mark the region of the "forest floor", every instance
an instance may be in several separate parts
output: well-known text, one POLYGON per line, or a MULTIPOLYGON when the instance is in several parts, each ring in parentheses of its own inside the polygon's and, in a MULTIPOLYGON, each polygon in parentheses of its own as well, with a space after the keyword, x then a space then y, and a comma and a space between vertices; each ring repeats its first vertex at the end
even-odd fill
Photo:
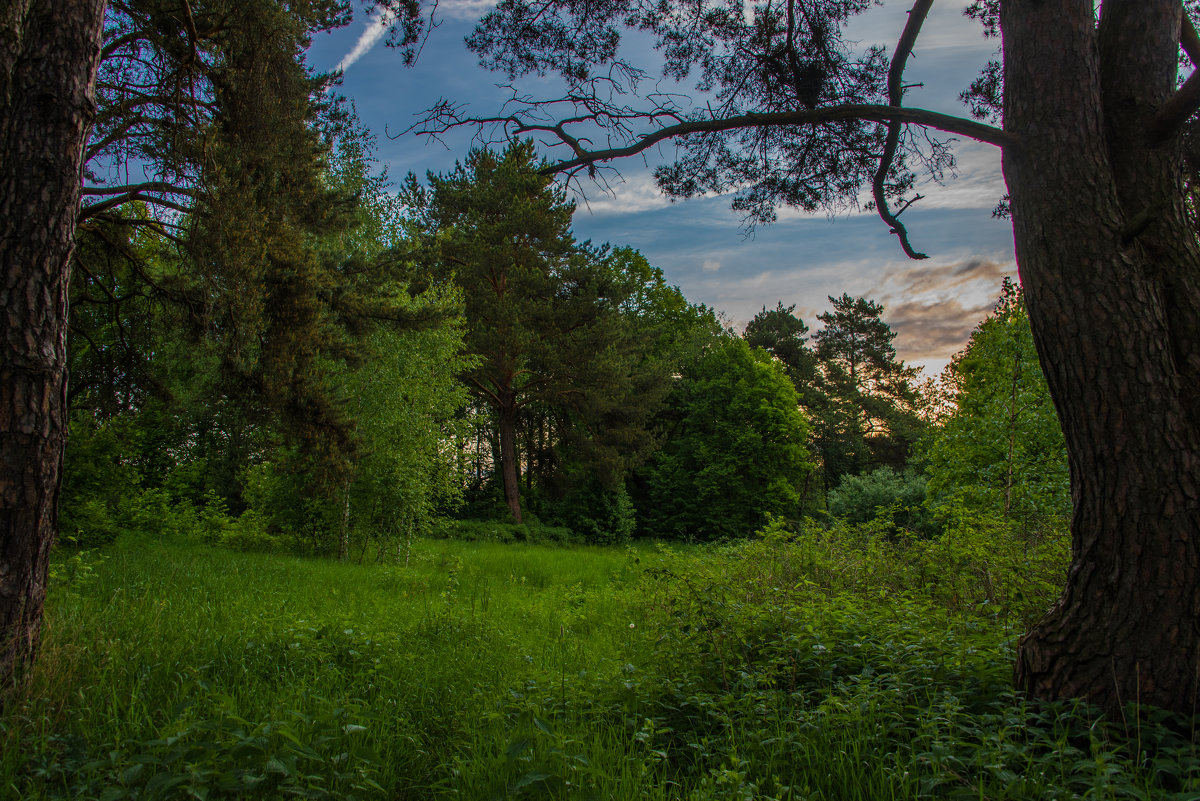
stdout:
POLYGON ((624 799, 1138 799, 1200 799, 1200 755, 1189 723, 1133 708, 1123 720, 1107 720, 1078 704, 1037 705, 1011 693, 1011 650, 1019 625, 985 604, 955 605, 928 587, 898 587, 883 558, 854 558, 817 538, 776 536, 724 547, 561 548, 434 541, 416 543, 408 564, 351 564, 230 551, 184 542, 125 541, 100 552, 59 555, 49 596, 43 653, 0 717, 0 798, 125 799, 205 798, 466 799, 519 798, 624 799))

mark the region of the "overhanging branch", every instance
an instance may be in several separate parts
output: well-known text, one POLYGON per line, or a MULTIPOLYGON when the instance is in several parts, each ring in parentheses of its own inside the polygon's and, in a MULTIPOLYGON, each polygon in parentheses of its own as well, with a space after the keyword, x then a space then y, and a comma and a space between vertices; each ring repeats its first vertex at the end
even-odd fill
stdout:
MULTIPOLYGON (((885 188, 885 181, 893 163, 898 146, 903 122, 894 119, 889 122, 884 151, 872 183, 873 196, 878 214, 898 238, 903 250, 908 257, 915 260, 928 258, 926 254, 917 252, 912 248, 905 226, 898 220, 899 214, 912 203, 904 204, 894 215, 889 209, 885 188)), ((890 65, 888 77, 889 106, 898 110, 901 106, 903 91, 902 77, 906 63, 934 0, 918 0, 910 11, 908 20, 899 40, 890 65)))
POLYGON ((196 198, 196 192, 191 189, 160 181, 152 181, 139 184, 110 187, 83 187, 81 194, 87 196, 107 196, 107 199, 81 207, 77 220, 77 224, 125 203, 140 200, 152 205, 170 209, 183 214, 191 214, 191 209, 158 193, 192 198, 196 198))
MULTIPOLYGON (((1014 147, 1017 142, 1017 138, 999 128, 963 118, 932 111, 877 104, 845 104, 814 109, 783 112, 747 113, 719 119, 687 121, 664 127, 640 137, 628 146, 584 152, 572 159, 550 165, 543 170, 547 173, 563 172, 640 153, 665 140, 693 133, 720 132, 749 128, 813 125, 848 120, 863 120, 884 123, 895 121, 920 125, 1002 147, 1014 147)), ((488 122, 493 120, 463 122, 488 122)))

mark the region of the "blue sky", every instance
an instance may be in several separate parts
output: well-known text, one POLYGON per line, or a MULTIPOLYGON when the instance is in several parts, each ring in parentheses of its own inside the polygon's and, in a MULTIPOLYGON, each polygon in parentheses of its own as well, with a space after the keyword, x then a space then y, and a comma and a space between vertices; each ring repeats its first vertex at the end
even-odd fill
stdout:
MULTIPOLYGON (((902 358, 935 374, 965 343, 973 326, 992 308, 1004 276, 1015 274, 1010 223, 993 219, 990 212, 1004 191, 998 152, 990 146, 960 140, 955 148, 959 169, 943 185, 921 184, 922 200, 903 215, 914 246, 931 257, 921 262, 906 259, 886 227, 873 213, 852 210, 832 217, 781 210, 777 223, 760 227, 749 237, 725 196, 672 202, 658 193, 650 177, 650 167, 671 160, 671 146, 616 165, 621 174, 609 181, 610 192, 587 185, 573 222, 577 238, 637 248, 692 300, 713 306, 739 328, 762 308, 783 300, 813 328, 830 295, 862 295, 886 304, 885 318, 898 333, 896 344, 902 358)), ((378 137, 378 157, 396 181, 406 174, 448 171, 472 146, 471 132, 454 132, 441 143, 398 134, 441 97, 470 104, 470 111, 482 115, 495 113, 508 95, 495 85, 504 77, 482 70, 462 42, 472 23, 491 4, 485 0, 442 0, 439 6, 440 27, 433 32, 415 67, 405 68, 398 53, 369 35, 378 26, 362 14, 348 27, 315 40, 307 58, 314 69, 325 70, 347 63, 340 92, 353 100, 362 120, 378 137)), ((957 98, 995 51, 996 41, 983 39, 979 25, 961 16, 966 0, 936 3, 905 74, 906 83, 924 83, 907 94, 905 104, 965 115, 957 98)), ((895 44, 911 2, 890 0, 857 20, 850 37, 864 43, 895 44)), ((532 94, 553 92, 550 82, 530 81, 520 86, 532 94)))

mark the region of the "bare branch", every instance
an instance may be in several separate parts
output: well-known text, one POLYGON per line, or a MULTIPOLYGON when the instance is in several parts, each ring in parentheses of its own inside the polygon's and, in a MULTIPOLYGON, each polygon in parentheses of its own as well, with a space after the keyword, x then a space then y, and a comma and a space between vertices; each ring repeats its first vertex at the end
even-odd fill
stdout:
MULTIPOLYGON (((905 254, 912 259, 926 259, 927 254, 915 252, 909 241, 907 231, 898 218, 899 214, 914 201, 910 201, 894 214, 889 210, 885 188, 885 181, 892 166, 899 143, 903 122, 894 119, 889 122, 884 151, 873 179, 873 195, 878 214, 898 238, 905 254)), ((908 20, 899 40, 889 68, 888 81, 889 105, 896 108, 901 106, 904 88, 902 82, 904 67, 934 0, 918 0, 910 11, 908 20)))
POLYGON ((77 220, 77 224, 130 201, 141 200, 152 205, 173 210, 183 214, 189 214, 193 209, 155 193, 162 193, 194 198, 198 195, 194 190, 159 181, 153 181, 140 184, 114 187, 84 187, 81 191, 82 195, 103 196, 111 196, 105 200, 81 207, 77 220))
POLYGON ((161 181, 152 181, 137 184, 107 187, 103 186, 86 186, 81 188, 81 194, 92 196, 104 196, 134 194, 148 192, 164 192, 191 197, 196 197, 196 191, 161 181))

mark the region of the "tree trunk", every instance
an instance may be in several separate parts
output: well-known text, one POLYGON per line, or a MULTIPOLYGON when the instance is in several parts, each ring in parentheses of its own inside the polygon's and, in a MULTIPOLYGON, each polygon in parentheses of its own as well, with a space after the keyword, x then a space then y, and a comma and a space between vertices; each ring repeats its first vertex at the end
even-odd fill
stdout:
POLYGON ((1015 677, 1018 687, 1043 698, 1083 697, 1114 714, 1131 701, 1189 713, 1196 711, 1200 642, 1200 388, 1200 258, 1184 210, 1178 140, 1153 148, 1146 143, 1146 121, 1174 89, 1180 18, 1179 0, 1106 0, 1099 32, 1094 23, 1093 0, 1002 0, 1006 91, 1005 128, 1020 138, 1020 148, 1006 148, 1004 169, 1011 195, 1017 256, 1035 340, 1067 441, 1073 493, 1073 557, 1063 597, 1019 643, 1015 677))
POLYGON ((7 0, 0 11, 0 206, 0 480, 0 688, 8 684, 19 667, 35 656, 38 645, 50 549, 57 529, 57 500, 66 430, 66 339, 68 278, 80 192, 83 145, 95 111, 93 96, 102 32, 104 0, 64 0, 60 3, 7 0))
POLYGON ((520 497, 519 475, 515 442, 516 412, 511 390, 502 394, 501 403, 498 409, 498 429, 500 444, 500 463, 505 500, 515 522, 519 524, 522 520, 520 497))
POLYGON ((343 492, 343 496, 342 513, 339 534, 339 542, 338 559, 343 562, 347 560, 349 547, 349 532, 350 506, 352 479, 348 477, 344 483, 343 492))

